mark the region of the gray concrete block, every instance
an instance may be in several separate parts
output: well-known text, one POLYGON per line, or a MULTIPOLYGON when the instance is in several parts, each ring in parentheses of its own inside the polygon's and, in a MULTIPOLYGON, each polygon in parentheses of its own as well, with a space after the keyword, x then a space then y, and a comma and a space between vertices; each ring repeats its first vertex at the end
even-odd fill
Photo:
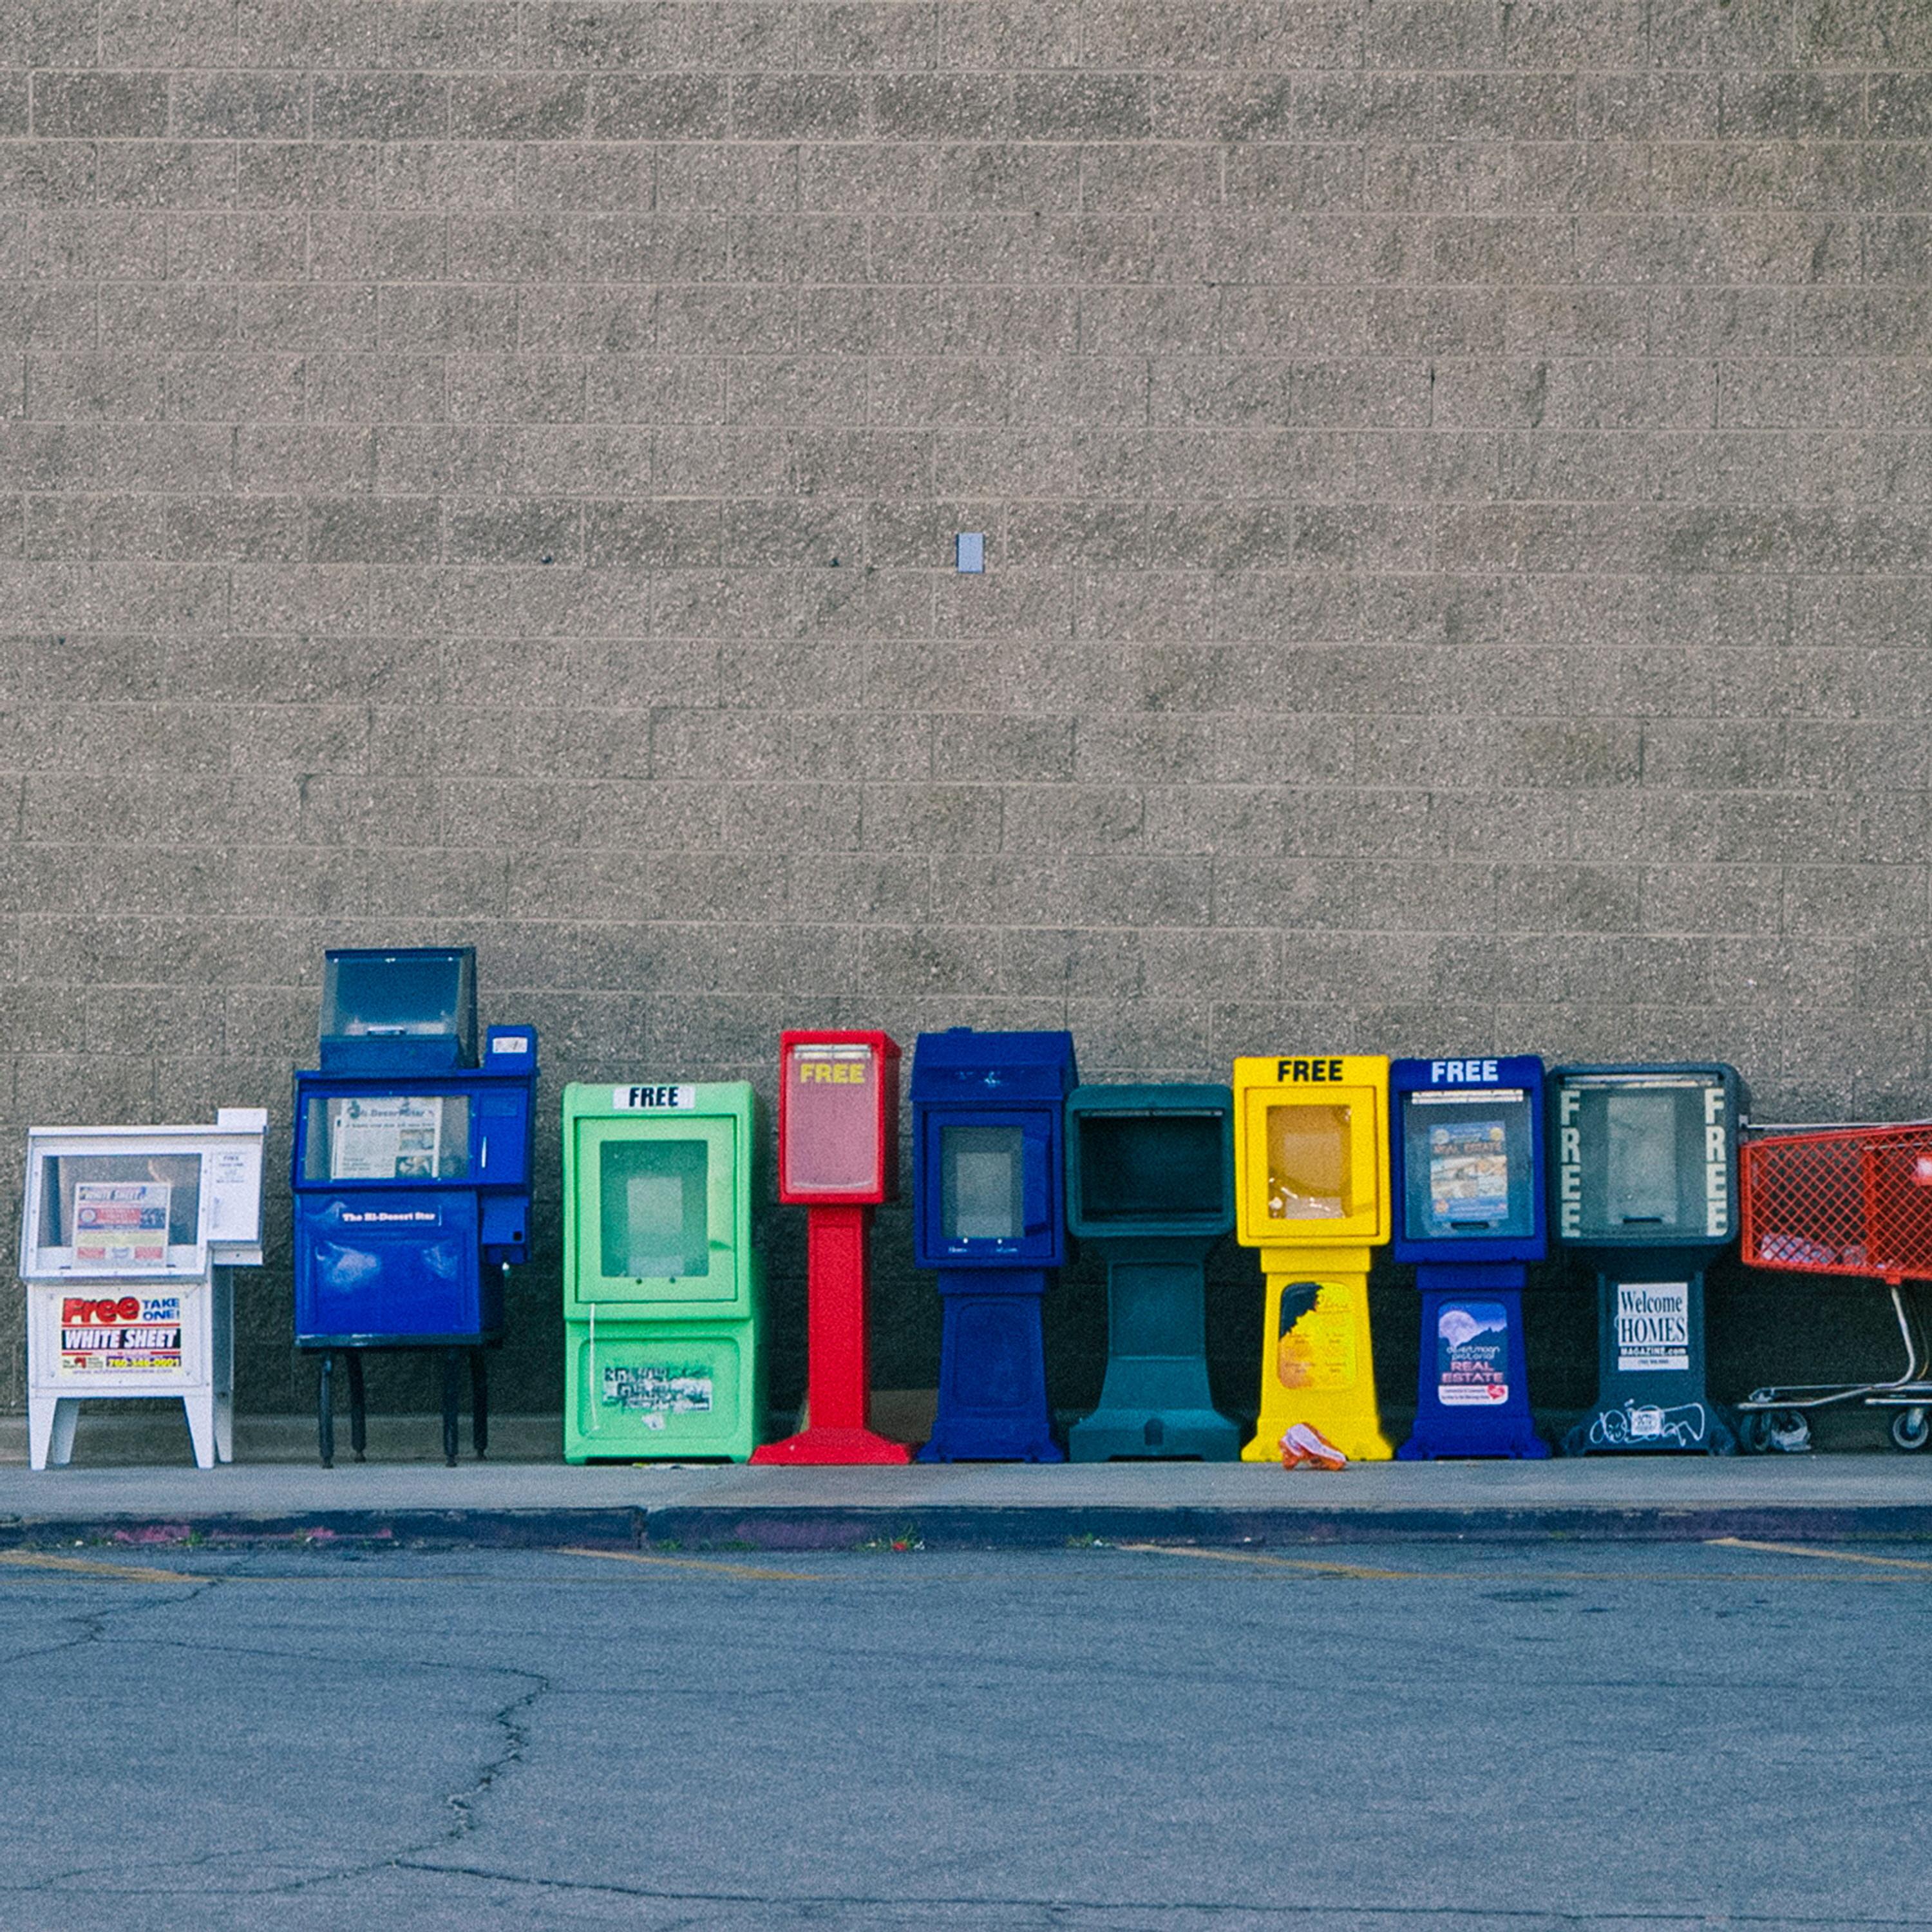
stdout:
POLYGON ((1408 69, 1436 68, 1491 68, 1498 64, 1503 50, 1504 22, 1502 9, 1465 0, 1400 0, 1400 4, 1366 10, 1361 23, 1361 57, 1364 64, 1408 69))
POLYGON ((720 526, 720 557, 727 567, 791 566, 807 570, 856 568, 863 547, 864 510, 862 506, 804 501, 773 503, 730 503, 723 507, 720 526))
POLYGON ((166 230, 168 274, 172 280, 221 283, 286 283, 301 277, 307 239, 299 218, 284 215, 219 214, 182 216, 168 222, 166 230))
POLYGON ((1634 868, 1612 866, 1503 865, 1496 872, 1496 914, 1500 928, 1513 932, 1617 932, 1636 930, 1640 923, 1640 878, 1634 868))
POLYGON ((1340 141, 1302 144, 1279 142, 1258 139, 1243 140, 1222 152, 1226 198, 1229 205, 1251 208, 1342 210, 1387 203, 1375 184, 1380 172, 1359 145, 1340 141))
POLYGON ((1081 59, 1081 24, 1076 10, 1053 0, 962 0, 961 5, 947 9, 941 20, 940 65, 948 68, 1030 68, 1072 67, 1081 59))
POLYGON ((932 854, 988 852, 998 849, 1002 796, 995 785, 874 785, 866 787, 862 806, 861 843, 868 851, 932 854))
MULTIPOLYGON (((428 284, 387 285, 377 290, 356 289, 342 305, 373 309, 375 338, 365 346, 388 351, 427 356, 506 351, 515 345, 519 308, 514 289, 500 286, 468 287, 428 284)), ((452 234, 452 254, 455 254, 458 238, 452 234)))
POLYGON ((163 135, 167 127, 168 81, 164 74, 40 72, 32 76, 32 125, 34 134, 52 139, 126 138, 163 135))
POLYGON ((24 232, 27 275, 35 280, 70 282, 158 281, 165 278, 166 232, 160 225, 138 214, 117 212, 85 214, 62 212, 35 212, 28 217, 24 232))
POLYGON ((309 271, 317 280, 357 282, 441 280, 447 269, 447 221, 442 215, 330 214, 316 217, 309 223, 309 271))
POLYGON ((236 480, 242 488, 253 490, 333 490, 345 492, 369 488, 374 478, 375 435, 368 429, 302 427, 250 426, 237 431, 232 441, 236 480))
POLYGON ((627 146, 605 147, 588 144, 558 142, 526 146, 516 154, 514 198, 518 206, 563 211, 583 209, 634 209, 649 204, 652 194, 652 165, 650 152, 627 146))
POLYGON ((195 140, 256 140, 298 139, 308 133, 308 88, 303 78, 284 74, 188 72, 176 75, 172 84, 170 130, 178 136, 195 140))
POLYGON ((1223 200, 1222 158, 1219 149, 1205 146, 1111 142, 1083 147, 1079 155, 1080 206, 1087 210, 1160 210, 1163 214, 1184 208, 1216 206, 1223 200))
MULTIPOLYGON (((581 75, 520 74, 458 77, 451 82, 448 95, 447 134, 458 140, 553 141, 578 136, 587 130, 589 83, 581 75)), ((443 130, 414 124, 407 130, 412 135, 443 130)))
POLYGON ((1441 97, 1432 76, 1426 73, 1318 73, 1298 78, 1292 90, 1294 131, 1304 140, 1348 140, 1376 136, 1403 142, 1438 138, 1445 133, 1440 119, 1441 97))
POLYGON ((1576 4, 1574 0, 1529 0, 1529 4, 1512 5, 1504 10, 1502 22, 1502 57, 1510 66, 1548 69, 1639 69, 1645 63, 1647 9, 1635 0, 1606 0, 1606 4, 1576 4))
MULTIPOLYGON (((1823 4, 1823 0, 1798 0, 1792 14, 1796 62, 1802 66, 1864 68, 1878 65, 1923 66, 1932 59, 1932 26, 1912 11, 1901 15, 1882 0, 1853 0, 1845 4, 1823 4)), ((1726 48, 1726 54, 1739 64, 1767 59, 1779 50, 1768 21, 1757 24, 1753 35, 1726 48)))
POLYGON ((64 0, 17 0, 0 16, 0 56, 9 67, 80 69, 98 64, 100 52, 98 11, 94 4, 66 4, 64 0))
POLYGON ((94 201, 94 148, 90 141, 36 141, 0 148, 0 201, 9 208, 56 208, 88 206, 94 201))
POLYGON ((100 0, 99 17, 101 60, 108 66, 153 68, 188 65, 232 65, 237 57, 235 8, 225 0, 100 0))
POLYGON ((373 73, 340 76, 322 75, 314 82, 311 98, 311 126, 317 138, 357 141, 421 140, 441 136, 450 132, 450 82, 435 76, 407 73, 373 73))
POLYGON ((516 186, 519 164, 527 159, 524 148, 518 143, 452 141, 438 139, 388 142, 375 150, 373 187, 359 158, 370 151, 354 143, 337 144, 344 160, 320 186, 316 199, 335 205, 448 211, 473 214, 506 210, 518 205, 516 186))
POLYGON ((310 500, 308 507, 308 560, 318 565, 435 562, 441 554, 440 520, 437 504, 432 499, 374 496, 310 500))
MULTIPOLYGON (((939 164, 930 148, 909 144, 836 142, 808 145, 798 152, 796 177, 784 183, 801 206, 822 212, 923 209, 935 206, 939 164)), ((776 205, 776 196, 766 198, 763 205, 776 205)))
POLYGON ((1007 553, 1017 568, 1068 565, 1109 569, 1139 566, 1149 559, 1148 517, 1144 506, 1125 502, 1077 500, 1062 504, 1016 506, 1007 518, 1007 553))
MULTIPOLYGON (((699 210, 790 210, 800 206, 800 150, 793 144, 677 142, 658 146, 650 152, 656 208, 665 213, 699 210)), ((864 161, 874 151, 854 145, 838 150, 864 161)))
POLYGON ((377 14, 380 50, 384 64, 436 69, 477 69, 517 64, 520 55, 518 9, 514 0, 418 0, 418 4, 382 6, 377 14))
POLYGON ((225 296, 220 292, 161 302, 132 304, 117 310, 128 340, 159 334, 170 347, 206 346, 224 330, 256 350, 373 350, 377 345, 380 322, 376 290, 368 286, 268 286, 248 288, 225 296))
MULTIPOLYGON (((593 280, 614 282, 697 282, 723 280, 733 238, 729 223, 717 214, 678 213, 662 216, 599 214, 584 218, 581 224, 581 274, 593 280)), ((536 230, 540 223, 531 229, 524 245, 537 254, 555 255, 560 274, 571 265, 571 246, 560 237, 545 244, 536 230)))
POLYGON ((1014 82, 1013 128, 1019 138, 1040 140, 1131 140, 1146 137, 1151 131, 1150 104, 1147 80, 1132 74, 1082 74, 1076 75, 1024 74, 1014 82))
POLYGON ((854 77, 817 74, 752 74, 734 77, 731 83, 730 118, 731 132, 740 138, 754 140, 853 140, 869 132, 869 106, 866 88, 854 77))
POLYGON ((835 4, 808 8, 799 20, 798 58, 805 68, 862 68, 865 70, 901 70, 904 68, 932 68, 939 57, 939 22, 932 10, 914 0, 835 0, 835 4))
MULTIPOLYGON (((934 779, 984 782, 994 780, 1067 781, 1072 778, 1074 725, 1071 720, 1045 718, 986 718, 955 714, 934 719, 931 741, 931 772, 934 779)), ((1009 795, 1025 817, 1026 800, 1009 795)))
POLYGON ((614 140, 716 139, 725 135, 729 124, 729 83, 724 76, 712 74, 602 73, 590 79, 588 94, 588 130, 595 140, 614 140))
POLYGON ((884 75, 872 89, 873 127, 880 138, 907 141, 993 141, 1012 131, 1012 100, 1011 82, 1004 76, 920 74, 884 75))
POLYGON ((241 205, 266 207, 374 207, 380 203, 386 170, 382 148, 365 142, 341 141, 321 142, 287 140, 238 142, 235 152, 236 198, 241 205))

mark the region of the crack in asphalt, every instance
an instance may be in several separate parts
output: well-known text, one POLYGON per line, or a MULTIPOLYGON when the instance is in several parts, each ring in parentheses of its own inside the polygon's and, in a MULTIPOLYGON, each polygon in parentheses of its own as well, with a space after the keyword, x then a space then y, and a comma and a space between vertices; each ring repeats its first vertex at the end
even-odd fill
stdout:
POLYGON ((58 1642, 34 1646, 0 1656, 0 1668, 88 1646, 104 1639, 107 1623, 113 1618, 148 1609, 188 1603, 218 1588, 222 1579, 212 1577, 200 1580, 202 1586, 182 1596, 172 1593, 165 1598, 150 1596, 136 1598, 126 1594, 126 1586, 116 1586, 113 1607, 60 1615, 56 1623, 82 1625, 78 1634, 58 1642))
POLYGON ((1712 1927, 1917 1928, 1932 1925, 1932 1917, 1835 1914, 1828 1916, 1732 1911, 1714 1912, 1703 1908, 1604 1910, 1499 1906, 1466 1907, 1235 1901, 1052 1899, 1024 1897, 798 1893, 679 1890, 608 1880, 560 1879, 406 1857, 396 1862, 399 1869, 560 1892, 598 1894, 676 1906, 740 1906, 806 1914, 824 1910, 1030 1912, 1051 1915, 1048 1922, 1074 1924, 1091 1915, 1126 1912, 1224 1916, 1241 1914, 1265 1919, 1387 1922, 1404 1926, 1498 1921, 1525 1927, 1712 1927))
MULTIPOLYGON (((412 1659, 385 1667, 514 1679, 526 1687, 493 1710, 488 1720, 500 1733, 500 1749, 481 1766, 470 1784, 442 1795, 452 1818, 446 1829, 388 1855, 270 1885, 204 1888, 202 1897, 270 1897, 291 1894, 394 1869, 410 1868, 409 1861, 471 1838, 482 1826, 478 1808, 493 1790, 521 1762, 530 1740, 527 1716, 537 1703, 556 1690, 553 1680, 542 1672, 514 1666, 412 1659)), ((0 1656, 0 1666, 86 1648, 104 1640, 110 1621, 150 1608, 184 1604, 218 1588, 224 1580, 216 1576, 188 1594, 128 1600, 118 1594, 112 1606, 64 1615, 58 1621, 82 1627, 68 1639, 0 1656)), ((198 1642, 173 1636, 143 1639, 146 1651, 176 1650, 208 1657, 229 1657, 332 1666, 351 1660, 284 1648, 198 1642)), ((111 1867, 74 1867, 23 1883, 0 1880, 0 1895, 32 1895, 80 1882, 97 1882, 111 1867)), ((238 1856, 272 1856, 275 1846, 257 1845, 163 1862, 163 1869, 186 1871, 238 1856)), ((113 1895, 124 1898, 168 1894, 173 1888, 117 1885, 113 1895)))

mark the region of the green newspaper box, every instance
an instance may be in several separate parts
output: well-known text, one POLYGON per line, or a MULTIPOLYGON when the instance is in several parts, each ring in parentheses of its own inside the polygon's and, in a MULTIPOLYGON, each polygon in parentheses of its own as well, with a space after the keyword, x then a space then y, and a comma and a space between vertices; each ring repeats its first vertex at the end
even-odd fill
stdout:
POLYGON ((764 1270, 752 1246, 752 1202, 761 1123, 754 1090, 746 1082, 691 1084, 569 1084, 564 1099, 566 1460, 747 1459, 760 1439, 764 1403, 760 1347, 764 1270))

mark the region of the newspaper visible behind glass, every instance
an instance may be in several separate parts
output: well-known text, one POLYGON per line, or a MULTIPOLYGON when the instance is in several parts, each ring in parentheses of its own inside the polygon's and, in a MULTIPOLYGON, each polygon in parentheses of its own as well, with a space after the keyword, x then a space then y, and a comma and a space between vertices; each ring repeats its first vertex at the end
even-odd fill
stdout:
POLYGON ((332 1100, 329 1108, 330 1178, 338 1180, 432 1179, 439 1172, 442 1131, 443 1096, 355 1096, 332 1100))
POLYGON ((75 1184, 74 1202, 74 1250, 76 1261, 104 1267, 134 1268, 166 1266, 171 1191, 170 1184, 160 1182, 122 1183, 80 1181, 75 1184))

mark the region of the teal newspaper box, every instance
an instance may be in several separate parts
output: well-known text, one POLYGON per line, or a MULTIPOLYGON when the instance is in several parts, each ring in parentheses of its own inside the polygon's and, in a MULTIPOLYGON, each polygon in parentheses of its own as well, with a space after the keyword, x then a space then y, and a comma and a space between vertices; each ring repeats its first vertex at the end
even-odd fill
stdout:
POLYGON ((1234 1229, 1232 1094, 1226 1085, 1174 1084, 1082 1085, 1068 1097, 1066 1117, 1069 1232, 1104 1256, 1108 1268, 1108 1359, 1099 1407, 1069 1431, 1069 1455, 1076 1462, 1143 1458, 1236 1460, 1241 1445, 1239 1429, 1213 1407, 1205 1354, 1204 1263, 1216 1243, 1234 1229))

